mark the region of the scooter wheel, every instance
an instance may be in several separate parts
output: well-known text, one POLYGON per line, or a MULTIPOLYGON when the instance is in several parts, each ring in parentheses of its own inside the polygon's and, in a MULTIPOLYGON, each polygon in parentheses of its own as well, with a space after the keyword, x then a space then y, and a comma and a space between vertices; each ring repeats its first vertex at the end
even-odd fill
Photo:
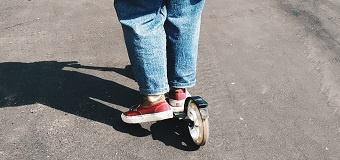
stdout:
POLYGON ((189 128, 189 132, 193 140, 196 145, 201 146, 205 145, 209 137, 209 123, 208 119, 203 119, 197 106, 191 99, 189 103, 188 102, 187 114, 188 118, 194 123, 187 128, 189 128))

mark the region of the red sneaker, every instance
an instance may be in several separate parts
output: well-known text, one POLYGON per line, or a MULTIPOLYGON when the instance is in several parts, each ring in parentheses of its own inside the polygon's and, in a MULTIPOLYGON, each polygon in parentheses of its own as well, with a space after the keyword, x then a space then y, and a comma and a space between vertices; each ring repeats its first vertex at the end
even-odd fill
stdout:
POLYGON ((168 93, 169 99, 169 103, 171 106, 171 110, 172 108, 173 112, 183 112, 184 110, 184 106, 185 100, 186 98, 191 96, 187 90, 185 89, 170 89, 170 92, 168 93))
POLYGON ((161 120, 173 118, 173 112, 171 109, 169 104, 168 104, 163 95, 162 99, 153 103, 148 102, 132 107, 129 111, 122 113, 121 117, 124 122, 133 124, 135 123, 139 123, 155 121, 159 121, 161 120))

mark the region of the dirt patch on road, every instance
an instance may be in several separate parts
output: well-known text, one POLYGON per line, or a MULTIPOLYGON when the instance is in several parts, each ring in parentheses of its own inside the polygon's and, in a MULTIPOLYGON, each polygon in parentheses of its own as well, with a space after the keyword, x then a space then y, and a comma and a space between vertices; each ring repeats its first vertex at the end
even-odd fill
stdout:
POLYGON ((340 74, 337 73, 340 69, 340 37, 339 33, 340 21, 340 15, 335 11, 340 9, 340 2, 322 1, 321 2, 317 1, 311 2, 304 1, 276 0, 280 8, 292 16, 303 25, 305 30, 300 36, 304 39, 307 46, 307 50, 306 52, 310 61, 316 64, 316 69, 323 75, 321 85, 321 92, 327 95, 330 106, 336 106, 336 112, 340 113, 340 74), (329 13, 337 13, 337 16, 335 16, 329 13))

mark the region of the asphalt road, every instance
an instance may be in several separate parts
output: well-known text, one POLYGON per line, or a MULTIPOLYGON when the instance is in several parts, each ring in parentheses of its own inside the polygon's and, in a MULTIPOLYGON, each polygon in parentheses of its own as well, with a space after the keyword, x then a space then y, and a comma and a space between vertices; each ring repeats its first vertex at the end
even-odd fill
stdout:
POLYGON ((250 160, 275 159, 299 160, 310 159, 320 160, 326 159, 339 160, 340 154, 340 0, 208 0, 203 13, 198 64, 198 84, 189 92, 204 97, 210 104, 210 138, 208 144, 200 148, 195 147, 188 136, 184 125, 175 119, 138 125, 126 125, 120 119, 120 114, 139 100, 138 88, 132 77, 120 26, 116 17, 112 2, 103 0, 93 1, 82 0, 72 1, 61 0, 57 1, 37 0, 18 1, 10 0, 0 0, 0 160, 21 159, 213 159, 250 160))

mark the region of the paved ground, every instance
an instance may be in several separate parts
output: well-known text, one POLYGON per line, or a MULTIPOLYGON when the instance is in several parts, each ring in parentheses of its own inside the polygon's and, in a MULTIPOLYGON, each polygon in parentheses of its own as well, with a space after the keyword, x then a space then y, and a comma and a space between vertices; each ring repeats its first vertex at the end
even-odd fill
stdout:
POLYGON ((340 2, 336 0, 208 0, 203 14, 198 73, 198 83, 190 92, 202 96, 210 103, 210 141, 205 147, 195 148, 187 136, 185 126, 175 120, 170 120, 139 125, 127 125, 121 122, 119 115, 137 101, 138 94, 136 85, 132 78, 120 28, 111 1, 100 0, 96 1, 80 0, 72 1, 0 0, 0 159, 215 159, 252 159, 257 160, 270 159, 327 159, 338 160, 340 155, 340 2))

